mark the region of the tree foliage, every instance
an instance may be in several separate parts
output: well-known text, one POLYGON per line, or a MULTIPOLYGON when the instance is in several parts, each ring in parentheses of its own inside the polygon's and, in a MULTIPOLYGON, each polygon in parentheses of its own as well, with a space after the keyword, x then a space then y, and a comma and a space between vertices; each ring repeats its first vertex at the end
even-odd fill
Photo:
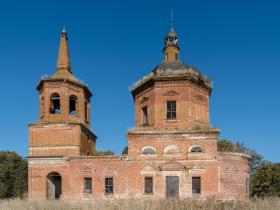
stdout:
POLYGON ((10 152, 6 151, 7 152, 0 152, 0 199, 7 198, 19 197, 23 197, 24 193, 27 192, 27 173, 28 175, 27 168, 27 161, 18 155, 14 152, 10 152))
POLYGON ((256 172, 251 181, 251 192, 252 196, 264 197, 267 196, 279 196, 280 198, 280 163, 276 163, 272 164, 273 163, 267 163, 259 168, 256 172))
POLYGON ((128 146, 127 146, 123 149, 122 154, 123 155, 129 154, 128 153, 128 146))
POLYGON ((109 150, 101 151, 103 150, 96 150, 95 154, 93 155, 98 156, 106 156, 115 155, 113 151, 109 150))

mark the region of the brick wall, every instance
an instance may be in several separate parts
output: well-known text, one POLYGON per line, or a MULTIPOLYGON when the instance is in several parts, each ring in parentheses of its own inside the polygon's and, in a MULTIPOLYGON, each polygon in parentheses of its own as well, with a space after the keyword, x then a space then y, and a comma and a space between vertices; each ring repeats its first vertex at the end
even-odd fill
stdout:
POLYGON ((51 158, 29 159, 29 199, 46 199, 46 178, 49 173, 54 171, 59 173, 62 178, 62 199, 93 200, 100 199, 123 198, 133 197, 140 198, 146 197, 159 198, 165 198, 165 180, 166 176, 179 176, 179 194, 180 198, 217 196, 222 199, 243 198, 248 195, 244 186, 240 184, 248 174, 246 162, 246 157, 238 167, 239 172, 232 176, 225 175, 224 169, 233 162, 240 163, 239 159, 243 157, 239 155, 228 155, 226 156, 220 155, 218 160, 163 160, 128 160, 125 156, 119 157, 84 157, 52 159, 51 158), (105 177, 114 177, 114 193, 111 195, 105 195, 104 184, 105 177), (153 177, 153 195, 148 195, 144 193, 144 179, 146 176, 153 177), (197 195, 192 193, 192 177, 201 177, 201 194, 197 195), (92 193, 84 193, 84 178, 92 178, 92 193), (226 178, 231 178, 229 184, 225 184, 226 178))
POLYGON ((79 124, 73 125, 65 123, 41 124, 29 124, 29 156, 70 156, 89 155, 93 155, 95 150, 95 138, 90 131, 86 128, 83 129, 88 131, 88 133, 85 133, 82 128, 82 125, 79 124))
POLYGON ((136 127, 141 127, 143 123, 142 120, 143 119, 142 108, 146 106, 148 107, 148 121, 149 123, 147 127, 150 127, 156 129, 192 129, 199 126, 209 127, 209 91, 198 87, 197 85, 186 80, 176 80, 174 81, 156 81, 154 85, 146 89, 139 94, 135 95, 135 113, 136 127), (176 101, 176 106, 177 111, 175 120, 168 120, 166 117, 166 108, 167 101, 176 101))

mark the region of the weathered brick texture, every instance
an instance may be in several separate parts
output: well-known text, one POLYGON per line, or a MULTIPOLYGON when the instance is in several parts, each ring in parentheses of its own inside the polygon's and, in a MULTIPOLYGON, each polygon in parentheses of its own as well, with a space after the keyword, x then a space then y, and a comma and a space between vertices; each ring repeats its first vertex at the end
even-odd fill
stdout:
POLYGON ((91 94, 87 87, 72 75, 68 49, 66 32, 62 32, 57 71, 52 77, 42 79, 38 86, 40 105, 40 118, 38 122, 29 124, 28 191, 29 199, 45 199, 52 198, 72 200, 90 200, 134 197, 139 198, 165 198, 168 190, 166 180, 168 176, 175 176, 179 178, 179 198, 204 197, 213 196, 220 199, 231 199, 244 198, 248 197, 249 161, 250 157, 244 154, 230 153, 218 153, 217 148, 217 141, 220 131, 216 128, 212 128, 209 122, 209 100, 212 88, 212 82, 192 67, 178 61, 179 48, 176 39, 176 33, 170 32, 167 36, 165 50, 166 60, 156 67, 154 71, 137 83, 132 89, 132 94, 135 106, 135 127, 127 131, 128 147, 128 154, 123 156, 95 156, 95 145, 96 137, 90 129, 89 108, 91 94), (59 94, 61 113, 54 113, 49 112, 51 104, 50 98, 53 93, 59 94), (176 118, 167 119, 167 103, 171 101, 176 103, 176 118), (145 177, 153 177, 153 194, 145 194, 145 177), (73 94, 77 99, 75 116, 69 113, 69 99, 73 94), (113 178, 113 194, 106 194, 105 178, 113 178), (196 193, 192 181, 193 177, 200 178, 200 191, 196 193), (85 186, 84 178, 92 178, 92 186, 85 186), (147 122, 144 122, 144 107, 147 107, 147 122))

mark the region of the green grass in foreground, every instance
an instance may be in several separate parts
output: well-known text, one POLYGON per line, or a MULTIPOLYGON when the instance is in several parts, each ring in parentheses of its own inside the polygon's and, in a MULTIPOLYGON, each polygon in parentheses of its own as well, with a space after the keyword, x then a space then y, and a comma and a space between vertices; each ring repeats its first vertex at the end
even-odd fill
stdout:
POLYGON ((178 210, 245 210, 280 210, 280 197, 272 197, 274 198, 256 199, 245 201, 237 201, 225 202, 217 201, 213 199, 208 199, 203 201, 189 200, 151 200, 129 199, 98 201, 42 201, 12 200, 0 200, 0 209, 3 210, 178 210))

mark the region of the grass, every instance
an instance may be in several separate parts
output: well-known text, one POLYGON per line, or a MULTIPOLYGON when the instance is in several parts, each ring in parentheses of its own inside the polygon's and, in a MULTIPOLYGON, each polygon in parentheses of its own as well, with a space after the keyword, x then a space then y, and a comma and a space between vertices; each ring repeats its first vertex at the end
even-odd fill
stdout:
POLYGON ((245 210, 280 210, 280 197, 274 197, 272 198, 259 199, 254 199, 246 201, 231 201, 225 202, 219 201, 212 199, 208 199, 203 201, 191 200, 151 200, 129 199, 110 200, 102 201, 36 201, 18 200, 20 199, 10 200, 0 200, 0 209, 3 210, 71 210, 178 210, 245 210))

